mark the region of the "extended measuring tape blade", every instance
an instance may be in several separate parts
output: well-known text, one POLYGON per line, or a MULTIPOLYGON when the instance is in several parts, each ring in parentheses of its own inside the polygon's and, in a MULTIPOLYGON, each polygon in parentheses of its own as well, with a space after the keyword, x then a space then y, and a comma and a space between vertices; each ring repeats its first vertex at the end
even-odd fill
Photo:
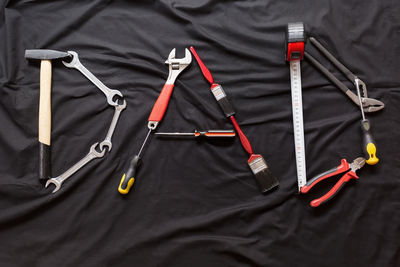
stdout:
POLYGON ((300 64, 300 60, 296 60, 294 61, 290 61, 291 92, 292 100, 292 110, 293 122, 294 134, 295 152, 297 172, 298 190, 300 191, 301 187, 306 184, 306 166, 305 151, 304 134, 302 98, 301 75, 300 64))
POLYGON ((286 59, 290 64, 291 93, 292 101, 292 111, 294 131, 295 152, 297 173, 298 191, 306 184, 306 162, 305 153, 304 132, 303 113, 302 98, 301 67, 300 62, 303 58, 305 37, 304 26, 300 21, 299 23, 288 23, 287 32, 286 39, 287 37, 286 52, 286 59))

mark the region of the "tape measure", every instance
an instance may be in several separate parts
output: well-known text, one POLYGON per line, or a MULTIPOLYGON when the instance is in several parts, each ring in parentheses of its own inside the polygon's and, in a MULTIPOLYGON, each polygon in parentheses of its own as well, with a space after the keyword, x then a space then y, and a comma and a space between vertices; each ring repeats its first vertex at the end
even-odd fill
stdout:
POLYGON ((290 67, 291 90, 292 106, 292 110, 294 133, 295 152, 297 173, 298 191, 306 184, 306 162, 305 153, 304 130, 303 116, 302 95, 301 70, 301 66, 300 62, 303 58, 305 37, 304 27, 303 23, 299 22, 297 23, 289 23, 287 27, 286 40, 287 40, 286 47, 286 60, 289 61, 290 67))

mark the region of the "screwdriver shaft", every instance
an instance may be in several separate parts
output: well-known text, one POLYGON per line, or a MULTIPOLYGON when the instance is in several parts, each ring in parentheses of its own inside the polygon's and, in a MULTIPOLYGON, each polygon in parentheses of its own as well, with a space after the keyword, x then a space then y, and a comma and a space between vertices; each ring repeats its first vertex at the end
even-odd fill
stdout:
POLYGON ((155 133, 156 135, 161 136, 166 136, 164 137, 171 136, 184 136, 197 137, 218 138, 231 137, 235 137, 236 134, 235 134, 234 130, 216 130, 200 131, 196 131, 192 133, 171 132, 161 132, 155 133))
POLYGON ((152 129, 149 129, 149 130, 146 136, 140 149, 138 155, 137 153, 138 157, 139 157, 145 145, 146 144, 149 137, 152 131, 152 129))
POLYGON ((378 163, 380 161, 379 160, 376 155, 376 147, 375 142, 371 134, 370 129, 371 128, 369 120, 365 118, 362 102, 360 90, 360 86, 359 79, 355 77, 355 83, 359 102, 362 116, 361 125, 361 127, 363 135, 363 148, 366 158, 366 163, 370 165, 374 165, 378 163))

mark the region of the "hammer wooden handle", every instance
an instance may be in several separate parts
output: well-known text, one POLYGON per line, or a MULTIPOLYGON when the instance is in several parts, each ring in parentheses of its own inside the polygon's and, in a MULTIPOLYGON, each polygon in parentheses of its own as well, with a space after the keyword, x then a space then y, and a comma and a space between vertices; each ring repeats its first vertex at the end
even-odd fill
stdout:
POLYGON ((52 67, 51 60, 41 60, 40 75, 40 87, 39 110, 39 138, 39 179, 46 179, 50 178, 51 174, 51 159, 50 155, 51 133, 51 89, 52 67))

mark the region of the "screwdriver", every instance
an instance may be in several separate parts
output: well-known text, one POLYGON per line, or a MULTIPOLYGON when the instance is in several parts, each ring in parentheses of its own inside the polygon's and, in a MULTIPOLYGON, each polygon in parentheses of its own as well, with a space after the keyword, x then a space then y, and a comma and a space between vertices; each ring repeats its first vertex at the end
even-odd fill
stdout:
POLYGON ((356 88, 362 116, 361 125, 361 127, 363 135, 363 149, 366 156, 366 163, 370 165, 374 165, 378 163, 380 161, 379 160, 376 155, 376 146, 372 136, 370 132, 370 124, 369 120, 365 118, 361 96, 360 90, 359 79, 357 78, 356 77, 355 82, 356 88))
POLYGON ((192 137, 196 137, 217 138, 226 138, 235 137, 236 135, 234 130, 214 130, 200 131, 196 130, 192 133, 188 133, 172 132, 162 132, 154 133, 157 135, 161 137, 186 137, 184 136, 192 137))
POLYGON ((122 194, 127 194, 134 183, 137 170, 140 164, 140 156, 149 138, 152 131, 150 128, 147 134, 137 155, 134 156, 130 162, 128 169, 123 175, 120 182, 118 189, 118 191, 122 194))

